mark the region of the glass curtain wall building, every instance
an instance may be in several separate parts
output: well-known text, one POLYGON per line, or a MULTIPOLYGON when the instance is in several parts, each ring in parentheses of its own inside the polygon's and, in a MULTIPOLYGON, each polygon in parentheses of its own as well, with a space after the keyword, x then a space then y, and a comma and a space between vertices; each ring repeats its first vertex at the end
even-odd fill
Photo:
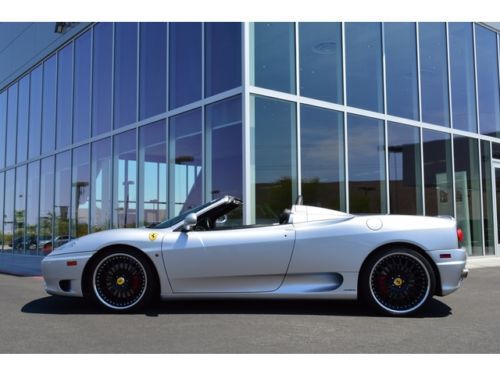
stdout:
POLYGON ((356 213, 377 213, 455 216, 465 235, 464 244, 472 256, 498 254, 500 211, 500 131, 499 32, 481 23, 289 23, 99 23, 90 25, 0 91, 0 249, 1 253, 45 255, 70 239, 106 229, 149 225, 177 215, 188 208, 227 194, 244 198, 244 211, 229 219, 247 224, 272 222, 301 194, 307 204, 356 213))

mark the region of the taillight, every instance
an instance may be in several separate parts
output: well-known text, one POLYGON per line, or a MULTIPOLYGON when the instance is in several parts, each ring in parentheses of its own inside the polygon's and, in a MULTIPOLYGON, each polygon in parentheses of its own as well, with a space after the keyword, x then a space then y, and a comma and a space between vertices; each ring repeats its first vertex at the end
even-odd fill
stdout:
POLYGON ((463 232, 461 228, 457 228, 457 237, 459 244, 462 242, 463 242, 463 232))

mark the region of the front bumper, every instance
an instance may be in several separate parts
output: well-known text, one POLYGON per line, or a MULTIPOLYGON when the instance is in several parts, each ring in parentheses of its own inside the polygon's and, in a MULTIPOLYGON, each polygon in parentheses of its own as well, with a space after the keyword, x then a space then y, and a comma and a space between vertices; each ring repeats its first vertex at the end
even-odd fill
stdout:
POLYGON ((466 268, 467 254, 464 248, 458 249, 430 251, 429 253, 438 268, 441 282, 441 286, 439 294, 441 296, 445 296, 455 291, 460 288, 464 280, 468 275, 468 269, 466 268))
POLYGON ((72 296, 83 297, 82 286, 82 277, 85 266, 94 253, 92 252, 84 252, 82 253, 71 253, 56 255, 51 255, 44 258, 41 265, 43 278, 45 283, 45 289, 47 293, 53 295, 72 296))

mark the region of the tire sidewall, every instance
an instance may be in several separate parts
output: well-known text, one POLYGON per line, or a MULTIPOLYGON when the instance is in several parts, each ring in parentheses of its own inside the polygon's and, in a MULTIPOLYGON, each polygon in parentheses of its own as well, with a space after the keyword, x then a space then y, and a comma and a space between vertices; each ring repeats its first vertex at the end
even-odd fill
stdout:
POLYGON ((393 316, 409 316, 417 314, 423 309, 434 294, 436 285, 436 278, 432 268, 427 259, 416 251, 412 249, 401 247, 403 248, 394 248, 386 249, 376 253, 368 259, 361 272, 360 279, 360 298, 370 307, 382 315, 393 316), (418 306, 409 310, 397 311, 387 308, 377 301, 371 289, 371 275, 374 268, 381 259, 396 254, 403 254, 415 258, 424 266, 428 280, 428 288, 426 296, 418 306))

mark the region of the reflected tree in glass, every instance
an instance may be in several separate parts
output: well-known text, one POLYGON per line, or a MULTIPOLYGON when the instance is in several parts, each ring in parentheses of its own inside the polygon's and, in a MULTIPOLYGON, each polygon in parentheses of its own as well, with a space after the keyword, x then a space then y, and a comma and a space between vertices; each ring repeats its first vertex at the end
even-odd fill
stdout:
POLYGON ((40 161, 36 161, 28 165, 27 182, 26 221, 26 253, 33 255, 37 255, 38 249, 38 231, 39 209, 39 194, 40 190, 39 179, 40 161))
POLYGON ((40 184, 40 201, 39 236, 38 241, 39 255, 46 255, 52 251, 52 242, 54 213, 54 157, 49 157, 41 160, 40 184))
POLYGON ((80 237, 89 233, 89 209, 90 187, 90 174, 89 151, 89 145, 84 145, 73 150, 72 181, 72 212, 71 233, 72 237, 80 237))
POLYGON ((26 208, 26 173, 27 169, 25 164, 23 166, 16 168, 16 184, 15 197, 14 220, 14 229, 13 252, 23 254, 25 250, 25 230, 26 208))
POLYGON ((14 213, 15 191, 14 187, 15 185, 15 169, 11 169, 5 172, 5 186, 7 187, 4 191, 4 202, 3 225, 3 251, 11 253, 13 249, 14 231, 14 226, 15 222, 14 213))

